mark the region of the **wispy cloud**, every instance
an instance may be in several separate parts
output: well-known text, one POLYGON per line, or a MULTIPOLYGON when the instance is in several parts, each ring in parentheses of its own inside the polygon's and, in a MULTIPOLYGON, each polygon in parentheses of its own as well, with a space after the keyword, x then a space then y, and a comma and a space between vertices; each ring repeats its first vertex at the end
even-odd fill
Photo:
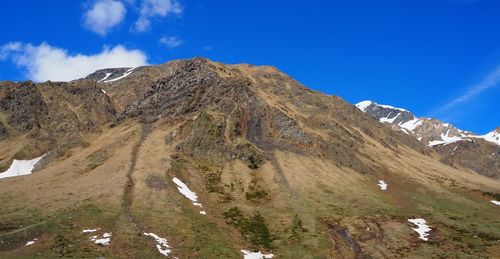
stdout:
POLYGON ((215 48, 213 46, 209 45, 205 46, 202 48, 202 50, 207 51, 211 51, 215 48))
POLYGON ((140 8, 140 15, 134 26, 135 31, 139 32, 143 32, 148 31, 151 27, 151 20, 158 17, 164 17, 171 14, 180 15, 184 9, 178 0, 142 0, 140 8))
POLYGON ((498 67, 488 74, 477 84, 473 85, 467 89, 464 93, 448 102, 437 110, 437 113, 445 112, 459 105, 466 103, 470 101, 487 90, 500 85, 500 67, 498 67))
POLYGON ((84 24, 86 28, 102 36, 106 36, 110 30, 117 26, 124 20, 126 13, 126 9, 124 5, 121 1, 111 0, 97 0, 84 14, 84 24))
POLYGON ((165 36, 161 38, 160 39, 160 43, 166 46, 167 48, 172 49, 180 46, 184 43, 183 40, 176 36, 165 36))
POLYGON ((54 47, 46 43, 35 45, 29 43, 11 42, 0 47, 0 60, 10 60, 17 66, 25 70, 27 78, 36 81, 44 81, 48 80, 59 81, 67 81, 83 77, 99 69, 114 67, 133 67, 147 64, 147 57, 141 50, 128 49, 120 45, 118 45, 112 48, 106 47, 99 53, 89 55, 81 54, 71 54, 65 49, 54 47))

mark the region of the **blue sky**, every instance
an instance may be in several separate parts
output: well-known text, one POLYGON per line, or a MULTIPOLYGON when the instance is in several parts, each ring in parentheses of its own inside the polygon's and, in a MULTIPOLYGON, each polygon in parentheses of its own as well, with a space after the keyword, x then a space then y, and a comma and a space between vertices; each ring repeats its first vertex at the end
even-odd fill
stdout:
POLYGON ((500 125, 500 0, 407 0, 283 1, 260 1, 139 0, 37 1, 3 0, 0 14, 0 80, 18 80, 32 79, 37 81, 70 79, 102 66, 130 66, 147 63, 156 64, 175 59, 202 56, 221 62, 263 64, 276 66, 307 86, 325 93, 338 95, 352 103, 367 99, 408 109, 420 116, 436 117, 467 130, 485 133, 500 125))

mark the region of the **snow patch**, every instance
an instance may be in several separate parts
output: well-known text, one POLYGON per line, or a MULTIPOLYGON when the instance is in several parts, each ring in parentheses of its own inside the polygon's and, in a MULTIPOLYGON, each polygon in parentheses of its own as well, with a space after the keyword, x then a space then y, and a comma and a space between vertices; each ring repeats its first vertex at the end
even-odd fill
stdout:
POLYGON ((34 238, 33 240, 29 241, 24 245, 26 246, 30 246, 34 244, 38 241, 38 238, 34 238))
POLYGON ((482 138, 487 141, 494 143, 498 145, 500 145, 500 132, 498 132, 495 130, 493 131, 488 133, 484 135, 480 136, 480 138, 482 138))
POLYGON ((197 203, 198 199, 198 196, 188 188, 188 186, 179 179, 175 177, 174 176, 173 181, 178 187, 179 192, 185 196, 187 198, 193 202, 193 204, 197 203))
POLYGON ((491 201, 492 203, 496 205, 500 206, 500 201, 492 200, 491 201))
POLYGON ((374 102, 367 100, 363 101, 362 101, 354 105, 357 107, 357 108, 364 112, 366 111, 367 107, 373 104, 374 104, 374 102))
POLYGON ((98 229, 86 229, 81 232, 83 233, 91 233, 95 232, 101 228, 96 228, 98 229))
POLYGON ((5 178, 19 176, 27 175, 31 174, 35 166, 45 155, 43 155, 43 156, 35 158, 31 160, 18 160, 14 159, 11 165, 7 171, 0 173, 0 179, 5 178))
POLYGON ((205 215, 206 215, 206 212, 204 211, 200 211, 200 214, 205 215))
POLYGON ((244 255, 244 259, 262 259, 273 258, 273 254, 263 254, 259 251, 260 252, 253 252, 246 250, 240 250, 244 255))
POLYGON ((103 89, 101 89, 101 91, 103 94, 107 94, 107 92, 103 89))
POLYGON ((375 104, 383 108, 396 110, 404 112, 408 112, 409 114, 409 111, 404 109, 395 107, 388 105, 375 104))
MULTIPOLYGON (((177 186, 180 193, 184 195, 187 199, 191 200, 193 205, 201 208, 202 206, 202 204, 198 202, 198 196, 188 188, 188 186, 179 179, 175 177, 174 176, 173 181, 177 186)), ((200 211, 200 214, 205 215, 206 215, 206 213, 204 210, 202 214, 200 211)))
POLYGON ((113 74, 111 73, 106 73, 106 75, 101 79, 96 82, 100 82, 105 80, 111 76, 113 74))
POLYGON ((97 235, 90 237, 90 240, 96 244, 104 246, 106 246, 110 244, 112 233, 104 233, 102 236, 102 238, 98 238, 98 236, 97 235))
POLYGON ((408 219, 409 222, 417 226, 417 228, 411 228, 419 234, 419 238, 425 241, 428 241, 429 231, 430 233, 431 229, 426 223, 427 223, 424 219, 418 218, 414 219, 408 219))
MULTIPOLYGON (((108 233, 103 233, 101 237, 98 235, 91 236, 89 239, 96 244, 100 245, 105 246, 109 245, 111 241, 112 233, 110 232, 108 233)), ((101 229, 99 228, 95 228, 97 229, 86 229, 81 232, 83 233, 92 233, 97 231, 101 229)))
POLYGON ((416 129, 415 128, 421 125, 422 125, 423 121, 422 119, 415 118, 415 119, 407 121, 408 122, 400 123, 399 126, 412 132, 416 129))
POLYGON ((380 180, 379 179, 378 186, 381 188, 379 189, 386 191, 384 190, 388 190, 387 189, 388 184, 386 183, 384 182, 386 181, 380 180))
POLYGON ((390 124, 394 123, 394 122, 401 113, 399 113, 394 117, 392 119, 388 119, 388 118, 392 112, 391 112, 388 117, 384 118, 382 118, 378 121, 383 122, 392 123, 390 124))
POLYGON ((431 146, 433 146, 445 144, 450 144, 459 141, 464 140, 473 141, 469 139, 464 139, 463 137, 459 136, 449 136, 449 131, 451 130, 446 130, 448 131, 444 134, 441 134, 441 139, 443 140, 438 140, 430 141, 428 145, 431 146))
POLYGON ((167 257, 172 251, 170 246, 165 238, 162 238, 157 235, 153 233, 143 233, 144 235, 153 237, 155 240, 157 244, 156 246, 158 251, 163 255, 167 257))
POLYGON ((126 77, 132 73, 135 68, 136 67, 132 68, 131 68, 124 73, 123 74, 122 76, 112 79, 104 81, 106 83, 117 81, 122 79, 126 77))
POLYGON ((366 111, 367 107, 368 107, 372 104, 383 108, 397 110, 403 112, 408 112, 408 113, 410 112, 404 109, 395 107, 388 105, 384 105, 373 102, 374 101, 364 100, 366 101, 362 101, 354 105, 358 108, 364 112, 366 111))

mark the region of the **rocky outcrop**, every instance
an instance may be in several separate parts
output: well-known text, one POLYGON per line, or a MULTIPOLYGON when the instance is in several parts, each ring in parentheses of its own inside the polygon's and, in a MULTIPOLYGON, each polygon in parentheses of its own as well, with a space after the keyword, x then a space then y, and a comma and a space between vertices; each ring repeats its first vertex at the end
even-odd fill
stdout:
POLYGON ((469 168, 480 174, 493 178, 500 179, 500 146, 481 139, 475 139, 470 141, 469 140, 459 141, 446 145, 439 145, 434 147, 435 150, 442 155, 443 162, 453 166, 459 165, 460 166, 469 168))
POLYGON ((110 68, 98 70, 84 78, 86 79, 98 82, 111 81, 118 78, 123 76, 125 74, 132 68, 110 68))
POLYGON ((0 121, 0 141, 3 140, 7 139, 9 135, 8 132, 8 130, 4 124, 0 121))
POLYGON ((29 81, 24 83, 3 84, 0 88, 0 135, 9 137, 26 136, 31 139, 25 148, 19 154, 33 155, 32 153, 42 152, 42 149, 54 147, 60 143, 70 142, 66 138, 74 138, 87 132, 98 131, 115 120, 116 113, 111 101, 95 84, 88 81, 76 81, 68 83, 58 83, 48 82, 37 84, 29 81))

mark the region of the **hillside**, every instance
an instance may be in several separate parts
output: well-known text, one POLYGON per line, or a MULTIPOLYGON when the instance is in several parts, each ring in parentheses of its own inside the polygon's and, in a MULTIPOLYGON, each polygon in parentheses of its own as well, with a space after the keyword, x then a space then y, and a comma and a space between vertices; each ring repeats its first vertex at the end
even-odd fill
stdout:
POLYGON ((170 62, 163 65, 102 70, 82 79, 69 82, 22 83, 2 82, 0 90, 0 172, 6 171, 17 161, 42 157, 30 175, 0 178, 0 257, 76 257, 161 258, 165 256, 184 258, 239 258, 258 251, 274 258, 342 258, 443 257, 468 258, 493 257, 500 252, 499 206, 491 201, 500 201, 500 184, 497 180, 479 175, 464 166, 444 163, 440 154, 411 135, 393 129, 336 96, 328 96, 309 89, 273 67, 242 64, 227 65, 200 58, 170 62))

